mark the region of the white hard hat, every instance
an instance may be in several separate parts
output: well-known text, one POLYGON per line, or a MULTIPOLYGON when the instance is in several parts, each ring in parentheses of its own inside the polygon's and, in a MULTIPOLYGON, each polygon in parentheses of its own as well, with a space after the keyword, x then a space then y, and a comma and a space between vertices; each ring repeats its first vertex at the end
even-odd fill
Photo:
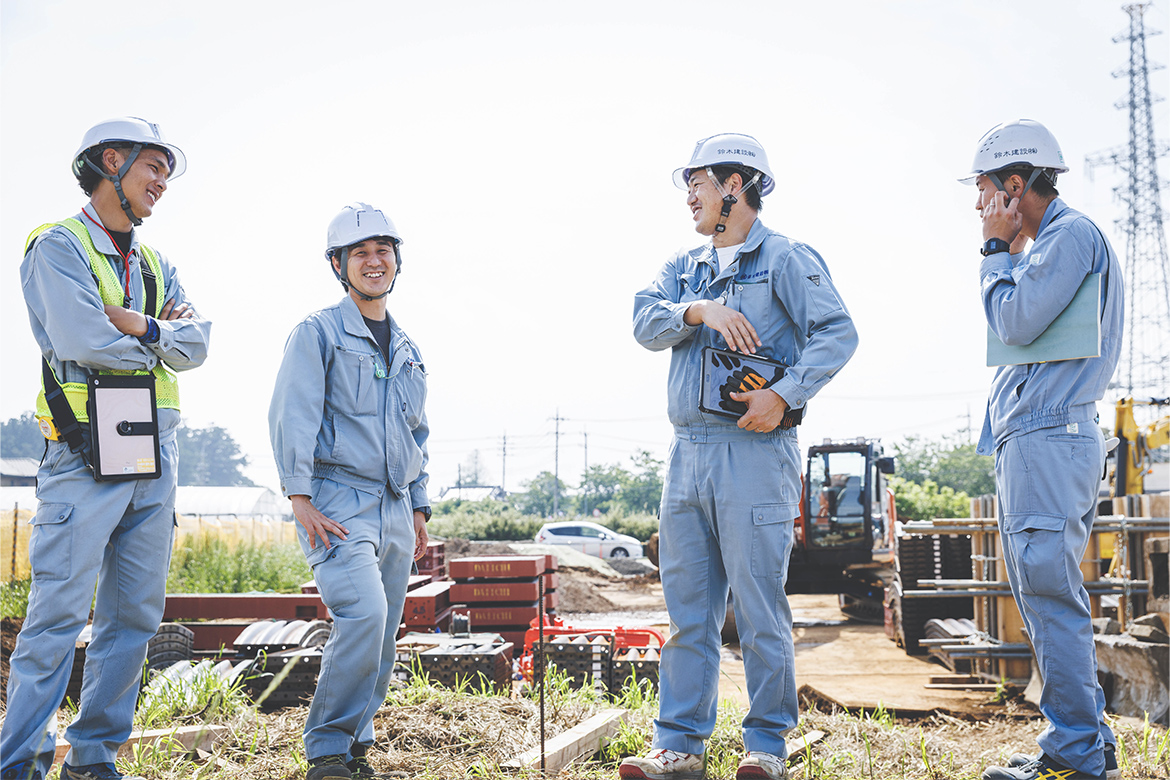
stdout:
POLYGON ((1024 166, 1050 170, 1057 174, 1069 171, 1057 140, 1046 127, 1037 121, 1028 119, 1017 119, 997 125, 987 132, 979 141, 970 173, 959 179, 962 183, 971 184, 981 175, 1011 167, 1024 166))
POLYGON ((335 250, 351 246, 371 238, 382 237, 390 237, 397 246, 404 243, 392 221, 384 215, 382 211, 366 203, 354 202, 344 207, 330 223, 328 228, 326 257, 331 258, 335 250))
POLYGON ((719 165, 738 164, 760 171, 762 175, 759 185, 760 196, 769 194, 773 190, 775 183, 764 149, 754 137, 745 134, 731 133, 724 133, 705 138, 697 142, 691 159, 687 166, 675 170, 673 176, 674 184, 681 189, 687 189, 691 172, 695 169, 719 165))
POLYGON ((178 178, 186 169, 186 159, 184 154, 178 147, 166 142, 158 125, 136 117, 120 117, 100 122, 92 127, 86 132, 80 147, 74 156, 72 167, 75 176, 80 177, 85 165, 85 153, 93 148, 117 142, 123 142, 161 148, 169 154, 170 173, 168 179, 178 178))

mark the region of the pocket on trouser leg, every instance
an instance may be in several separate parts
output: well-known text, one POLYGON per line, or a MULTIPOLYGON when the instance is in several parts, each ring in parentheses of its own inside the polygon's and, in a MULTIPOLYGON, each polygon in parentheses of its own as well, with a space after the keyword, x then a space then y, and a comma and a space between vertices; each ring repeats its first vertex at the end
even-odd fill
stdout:
POLYGON ((793 524, 796 508, 789 504, 768 504, 752 506, 752 527, 751 575, 759 577, 772 577, 786 574, 789 553, 792 542, 793 524))
POLYGON ((1028 595, 1055 596, 1066 594, 1071 590, 1065 553, 1064 528, 1066 519, 1057 515, 1005 515, 1003 521, 1004 527, 1003 542, 1010 546, 1016 565, 1021 592, 1028 595))
POLYGON ((74 508, 74 504, 56 503, 41 503, 36 514, 31 522, 32 528, 29 545, 29 557, 34 580, 57 581, 66 580, 71 576, 72 548, 74 523, 68 522, 74 508))
POLYGON ((335 543, 318 563, 312 566, 313 576, 323 601, 328 608, 335 613, 356 603, 360 599, 360 595, 350 576, 345 555, 340 544, 335 543))

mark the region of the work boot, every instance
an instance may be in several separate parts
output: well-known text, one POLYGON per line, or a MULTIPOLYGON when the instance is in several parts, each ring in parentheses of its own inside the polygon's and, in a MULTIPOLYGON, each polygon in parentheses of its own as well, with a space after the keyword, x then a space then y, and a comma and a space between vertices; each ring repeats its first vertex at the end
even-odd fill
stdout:
POLYGON ((745 754, 739 763, 736 775, 736 780, 784 780, 788 777, 785 760, 768 753, 752 751, 745 754))
POLYGON ((44 780, 41 772, 37 770, 32 762, 26 762, 6 769, 0 774, 0 780, 44 780))
POLYGON ((351 773, 352 780, 400 780, 403 778, 408 778, 409 774, 405 772, 399 772, 379 773, 374 770, 364 755, 356 755, 346 764, 351 773))
POLYGON ((341 754, 329 754, 309 759, 309 769, 305 780, 324 780, 328 778, 343 778, 347 780, 352 780, 352 774, 347 764, 345 756, 341 754))
POLYGON ((139 776, 126 776, 117 771, 113 763, 102 763, 73 767, 65 762, 60 774, 60 780, 146 780, 139 776))
MULTIPOLYGON (((1106 743, 1104 748, 1106 776, 1107 780, 1121 780, 1121 774, 1117 762, 1115 752, 1115 746, 1110 743, 1106 743)), ((1008 761, 1008 767, 1021 767, 1034 761, 1038 760, 1040 756, 1032 755, 1021 753, 1016 753, 1011 756, 1008 761)))
POLYGON ((704 777, 705 767, 705 754, 691 754, 665 749, 654 749, 643 757, 630 757, 622 761, 619 767, 619 777, 623 780, 700 780, 704 777))
POLYGON ((982 780, 1106 780, 1106 774, 1092 775, 1069 768, 1057 763, 1041 753, 1039 758, 1022 766, 1010 767, 989 766, 982 774, 982 780))

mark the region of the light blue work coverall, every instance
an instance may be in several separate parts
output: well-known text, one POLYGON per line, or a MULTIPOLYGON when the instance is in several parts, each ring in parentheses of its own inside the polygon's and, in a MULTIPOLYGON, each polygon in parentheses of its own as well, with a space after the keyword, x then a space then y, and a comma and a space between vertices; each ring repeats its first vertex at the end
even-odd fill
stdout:
MULTIPOLYGON (((113 762, 119 746, 129 737, 148 642, 158 629, 164 609, 166 577, 172 548, 177 470, 176 431, 181 419, 177 410, 159 409, 161 478, 97 483, 80 455, 72 453, 64 442, 49 441, 37 475, 38 510, 32 521, 29 551, 32 579, 27 616, 11 659, 7 712, 0 738, 4 768, 31 761, 46 775, 53 760, 57 733, 56 715, 71 676, 75 641, 87 623, 96 580, 92 642, 88 644, 79 712, 64 734, 72 749, 65 760, 73 766, 113 762)), ((211 322, 200 317, 159 322, 158 343, 148 344, 118 331, 108 318, 85 249, 70 231, 56 226, 39 235, 26 254, 19 271, 33 335, 60 382, 81 382, 99 370, 150 370, 160 361, 177 372, 200 366, 207 356, 211 322)), ((88 229, 97 251, 106 256, 124 287, 124 263, 111 239, 95 224, 97 213, 89 204, 76 218, 88 229)), ((165 280, 159 280, 159 294, 179 305, 189 302, 172 265, 159 254, 165 280)), ((132 308, 140 310, 144 294, 139 266, 138 231, 131 232, 130 293, 132 308)))
POLYGON ((675 430, 660 511, 660 564, 671 629, 661 660, 660 711, 654 725, 653 746, 699 755, 715 724, 722 629, 730 586, 735 595, 734 604, 751 704, 742 726, 747 750, 786 756, 784 735, 798 720, 791 614, 784 589, 795 518, 799 513, 801 459, 795 429, 756 433, 737 428, 736 419, 700 412, 701 352, 706 345, 727 349, 725 339, 711 327, 685 325, 684 314, 693 301, 719 299, 748 318, 763 344, 756 354, 785 362, 791 367, 772 388, 793 408, 801 408, 849 359, 857 347, 857 332, 821 257, 809 247, 769 230, 757 219, 733 262, 720 274, 714 249, 710 244, 677 254, 663 268, 654 282, 636 295, 633 318, 635 339, 650 350, 672 349, 668 386, 668 414, 675 430))
POLYGON ((1122 270, 1110 245, 1092 221, 1057 198, 1047 207, 1031 250, 1018 256, 1002 252, 984 258, 980 270, 982 298, 988 324, 1006 345, 1030 344, 1063 311, 1089 273, 1102 273, 1101 353, 1100 357, 998 368, 993 382, 978 452, 995 456, 1001 539, 1012 591, 1025 623, 1044 680, 1040 708, 1050 723, 1037 741, 1044 753, 1064 765, 1092 775, 1105 775, 1103 746, 1116 740, 1103 718, 1105 700, 1098 679, 1089 601, 1079 566, 1089 542, 1106 455, 1096 408, 1116 367, 1123 333, 1124 295, 1122 270))
POLYGON ((349 753, 355 743, 367 747, 374 742, 373 718, 386 696, 395 657, 395 644, 414 555, 413 510, 429 508, 426 471, 428 427, 425 414, 426 376, 418 348, 391 319, 390 366, 385 361, 355 302, 348 295, 337 305, 309 315, 289 336, 269 411, 270 436, 284 495, 308 495, 317 510, 349 530, 345 541, 330 534, 330 549, 318 540, 311 550, 304 527, 297 523, 298 537, 333 622, 305 729, 306 757, 349 753))

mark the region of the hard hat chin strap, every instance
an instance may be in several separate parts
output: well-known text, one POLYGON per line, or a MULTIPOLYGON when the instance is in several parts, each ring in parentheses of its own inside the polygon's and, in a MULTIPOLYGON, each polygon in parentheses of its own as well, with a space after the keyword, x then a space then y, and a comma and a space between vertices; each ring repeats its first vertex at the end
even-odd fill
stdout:
POLYGON ((129 219, 132 225, 136 227, 142 225, 142 219, 134 214, 127 198, 122 190, 122 171, 129 171, 140 152, 145 146, 141 143, 135 143, 128 154, 124 164, 115 174, 109 174, 105 172, 100 164, 94 164, 87 154, 83 158, 88 166, 97 172, 99 176, 112 183, 120 202, 120 207, 129 219))
MULTIPOLYGON (((1033 168, 1032 172, 1028 178, 1023 189, 1017 198, 1022 199, 1029 190, 1038 176, 1042 174, 1045 169, 1039 168, 1033 168)), ((986 174, 999 191, 1006 191, 1001 177, 998 171, 986 174)), ((1009 192, 1009 200, 1011 199, 1009 192)))
MULTIPOLYGON (((348 274, 348 246, 335 251, 338 257, 340 272, 334 271, 347 294, 351 289, 348 274)), ((394 288, 396 284, 401 265, 401 261, 397 243, 394 244, 396 263, 395 275, 390 287, 384 292, 375 296, 367 296, 355 287, 353 291, 361 300, 370 301, 376 300, 386 297, 394 288)))
MULTIPOLYGON (((715 232, 720 233, 725 232, 725 224, 729 217, 732 207, 739 201, 736 197, 725 190, 713 172, 709 165, 705 170, 710 180, 714 185, 722 197, 722 205, 720 214, 720 218, 715 228, 715 232)), ((752 186, 756 185, 761 176, 761 172, 757 171, 754 177, 745 185, 741 188, 741 192, 752 186)))

